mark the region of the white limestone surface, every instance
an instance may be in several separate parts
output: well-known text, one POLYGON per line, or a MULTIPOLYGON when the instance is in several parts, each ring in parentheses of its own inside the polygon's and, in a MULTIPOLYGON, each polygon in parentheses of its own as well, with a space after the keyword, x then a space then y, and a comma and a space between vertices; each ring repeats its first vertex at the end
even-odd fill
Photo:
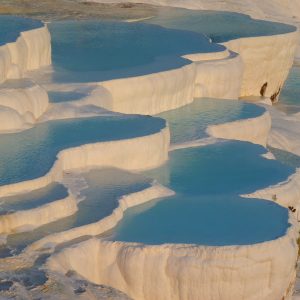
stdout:
POLYGON ((192 102, 194 98, 194 94, 196 73, 196 66, 192 63, 176 69, 129 78, 111 80, 98 83, 108 91, 110 97, 99 98, 98 105, 112 111, 115 111, 124 113, 149 114, 151 115, 177 108, 192 102))
POLYGON ((74 214, 78 209, 76 200, 70 193, 69 196, 63 199, 57 200, 43 205, 35 208, 26 210, 22 210, 0 216, 0 234, 10 234, 16 232, 21 232, 30 231, 45 224, 49 223, 74 214))
POLYGON ((100 82, 99 85, 106 90, 100 89, 98 91, 99 98, 92 101, 94 105, 100 106, 112 111, 126 113, 149 114, 151 115, 156 114, 183 106, 192 102, 195 97, 207 97, 229 99, 236 99, 240 96, 241 82, 244 67, 240 56, 227 50, 213 53, 201 53, 183 56, 193 62, 183 67, 167 71, 149 74, 142 76, 100 82))
POLYGON ((251 245, 211 247, 196 245, 168 244, 153 246, 147 246, 142 244, 130 243, 112 242, 94 238, 65 249, 49 258, 47 262, 47 269, 65 274, 70 270, 74 270, 80 275, 92 282, 111 286, 122 291, 132 298, 142 300, 146 299, 179 300, 190 299, 197 300, 230 300, 234 299, 245 300, 258 300, 291 299, 292 292, 296 274, 295 262, 297 258, 298 247, 296 241, 298 233, 298 224, 291 215, 290 220, 292 225, 287 231, 285 235, 275 240, 251 245))
POLYGON ((48 95, 46 91, 41 87, 37 85, 33 84, 28 85, 23 87, 9 87, 5 86, 2 88, 0 88, 0 114, 4 116, 1 117, 0 128, 0 133, 12 132, 17 131, 24 130, 28 128, 37 122, 37 121, 48 108, 48 95))
POLYGON ((131 78, 112 80, 98 83, 107 90, 110 97, 99 98, 98 105, 110 110, 125 113, 155 114, 182 106, 192 102, 193 97, 235 98, 249 96, 259 96, 263 85, 267 83, 265 96, 272 97, 276 101, 292 65, 300 32, 296 31, 291 33, 270 36, 243 38, 229 41, 223 45, 240 55, 229 52, 228 56, 223 58, 224 52, 218 53, 208 55, 185 55, 194 62, 182 68, 131 78))
POLYGON ((270 115, 268 111, 260 116, 253 118, 244 119, 226 123, 225 124, 211 125, 207 128, 207 133, 211 136, 217 138, 230 139, 250 142, 264 146, 266 146, 269 133, 271 126, 271 120, 270 115))
POLYGON ((268 107, 270 113, 272 118, 272 128, 268 140, 268 145, 272 147, 284 150, 295 154, 300 156, 300 138, 299 140, 300 132, 300 115, 298 114, 288 115, 283 112, 281 112, 274 108, 268 107))
POLYGON ((0 197, 22 193, 44 187, 52 182, 61 180, 64 172, 76 169, 94 167, 115 167, 121 169, 132 171, 149 169, 157 167, 163 163, 168 159, 168 155, 170 140, 169 128, 167 126, 157 133, 145 136, 128 139, 87 144, 77 147, 66 149, 62 151, 58 154, 57 159, 52 168, 45 176, 31 180, 8 185, 0 186, 0 197))
POLYGON ((215 59, 211 58, 206 60, 193 57, 191 57, 196 64, 197 69, 197 73, 195 83, 195 90, 194 97, 199 98, 204 97, 209 98, 232 99, 238 99, 240 95, 241 91, 242 81, 244 70, 244 65, 240 55, 232 52, 227 52, 227 57, 218 58, 218 53, 215 53, 215 59))
POLYGON ((48 95, 46 91, 40 86, 33 84, 26 87, 16 88, 13 87, 9 88, 5 87, 0 89, 0 105, 3 106, 9 107, 13 109, 21 115, 28 113, 30 113, 34 119, 38 119, 47 109, 49 100, 48 99, 48 95))
POLYGON ((24 32, 21 32, 19 37, 15 42, 6 44, 0 47, 0 83, 8 79, 15 79, 22 78, 26 71, 37 69, 43 66, 51 65, 51 37, 46 25, 42 27, 24 32))
POLYGON ((240 96, 259 96, 262 86, 266 83, 268 84, 264 95, 268 97, 274 97, 275 95, 274 101, 278 100, 278 95, 277 94, 283 86, 284 83, 292 66, 298 42, 299 42, 299 31, 289 33, 266 36, 242 38, 232 40, 222 44, 240 55, 244 64, 244 69, 240 96))
POLYGON ((18 112, 11 108, 3 106, 0 106, 0 121, 1 119, 0 126, 1 132, 3 133, 16 131, 23 130, 30 127, 31 120, 29 120, 29 122, 21 116, 18 112))

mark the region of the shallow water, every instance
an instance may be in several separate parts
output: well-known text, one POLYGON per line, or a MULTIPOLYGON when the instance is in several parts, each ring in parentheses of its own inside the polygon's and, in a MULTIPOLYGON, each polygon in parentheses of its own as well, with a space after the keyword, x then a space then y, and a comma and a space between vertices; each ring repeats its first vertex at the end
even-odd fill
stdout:
POLYGON ((11 211, 25 210, 35 208, 44 204, 58 200, 66 198, 68 196, 68 192, 66 188, 62 184, 56 183, 52 183, 44 188, 32 191, 26 194, 19 195, 7 197, 1 197, 0 212, 11 211))
POLYGON ((256 105, 255 105, 233 100, 228 100, 206 99, 195 99, 193 103, 180 108, 159 114, 158 116, 164 119, 166 119, 169 125, 171 133, 171 143, 176 144, 191 141, 206 137, 208 136, 206 130, 209 125, 218 124, 235 121, 240 119, 253 118, 262 115, 265 111, 265 109, 256 105))
MULTIPOLYGON (((64 231, 73 228, 96 222, 111 214, 114 209, 118 206, 118 200, 121 196, 140 191, 151 186, 151 180, 144 176, 131 173, 117 169, 109 168, 111 169, 95 169, 83 174, 82 175, 88 186, 80 194, 80 198, 86 199, 78 203, 78 211, 73 215, 42 226, 30 232, 8 235, 8 246, 12 249, 13 252, 17 253, 25 247, 35 241, 52 233, 64 231)), ((5 252, 5 248, 3 248, 1 252, 5 252)))
POLYGON ((186 30, 202 33, 211 38, 213 42, 220 43, 243 37, 250 37, 259 36, 280 34, 295 31, 296 27, 280 23, 253 19, 246 15, 237 13, 229 12, 205 11, 168 8, 170 9, 164 10, 157 16, 145 22, 161 25, 167 28, 186 30))
POLYGON ((68 92, 56 91, 49 91, 48 94, 49 98, 49 102, 54 103, 64 102, 75 101, 87 96, 87 93, 75 91, 68 92))
POLYGON ((286 209, 272 202, 255 199, 243 199, 238 195, 252 192, 284 180, 295 171, 277 161, 265 159, 261 155, 266 152, 263 147, 247 143, 229 141, 199 148, 194 148, 175 151, 171 153, 169 162, 164 166, 145 174, 155 178, 160 182, 176 191, 176 195, 172 197, 163 199, 127 210, 124 218, 113 231, 111 239, 132 242, 140 242, 148 244, 177 243, 187 243, 209 245, 232 245, 251 244, 275 239, 285 234, 288 224, 288 213, 286 209))
POLYGON ((149 24, 105 21, 66 21, 62 22, 54 22, 48 25, 52 38, 52 57, 54 72, 51 79, 56 82, 82 82, 101 81, 120 78, 137 76, 178 68, 191 63, 180 56, 187 54, 205 52, 215 52, 223 50, 223 46, 211 44, 208 39, 201 34, 178 30, 172 30, 149 24))
POLYGON ((300 168, 300 157, 296 155, 289 152, 283 150, 270 147, 268 147, 269 149, 275 157, 276 159, 277 160, 291 167, 296 168, 300 168))
POLYGON ((126 139, 148 135, 159 132, 165 125, 165 121, 159 118, 154 118, 149 116, 127 115, 114 115, 97 117, 56 121, 52 121, 40 124, 31 129, 18 133, 1 135, 0 152, 0 185, 9 184, 40 177, 44 175, 49 171, 56 159, 57 154, 64 149, 91 143, 126 139))
POLYGON ((14 16, 4 15, 0 15, 0 46, 10 42, 15 42, 19 36, 22 31, 26 31, 42 27, 43 25, 42 21, 32 19, 14 16))

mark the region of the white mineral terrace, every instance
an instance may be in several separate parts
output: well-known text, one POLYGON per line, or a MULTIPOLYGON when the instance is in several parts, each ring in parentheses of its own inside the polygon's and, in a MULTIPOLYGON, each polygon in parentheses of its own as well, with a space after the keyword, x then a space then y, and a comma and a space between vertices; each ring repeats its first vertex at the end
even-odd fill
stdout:
POLYGON ((50 258, 47 263, 47 267, 58 272, 65 273, 69 270, 74 270, 92 282, 109 285, 121 290, 134 299, 263 299, 290 299, 296 274, 295 263, 297 256, 297 246, 295 239, 298 233, 296 224, 290 228, 284 237, 270 242, 248 246, 210 247, 204 247, 193 245, 178 245, 146 246, 139 244, 132 244, 116 242, 108 242, 97 239, 91 239, 87 241, 66 249, 50 258))
MULTIPOLYGON (((44 265, 45 271, 65 274, 71 270, 93 283, 108 285, 121 291, 136 300, 170 299, 215 300, 272 300, 291 299, 294 288, 298 250, 297 242, 299 227, 295 214, 289 212, 289 226, 283 236, 273 240, 250 245, 230 246, 207 246, 183 244, 167 244, 154 246, 132 243, 107 241, 97 236, 115 227, 122 218, 127 209, 152 200, 173 195, 174 191, 155 181, 150 186, 138 192, 130 193, 118 198, 118 204, 111 214, 96 222, 47 235, 31 244, 18 256, 0 259, 1 270, 13 270, 24 265, 29 268, 42 251, 52 254, 44 265), (87 236, 93 237, 79 243, 73 241, 87 236), (69 246, 63 246, 70 242, 75 244, 69 246)), ((31 71, 51 64, 51 39, 46 25, 40 28, 21 33, 15 42, 0 46, 0 133, 4 135, 32 128, 48 121, 98 116, 103 115, 103 109, 126 114, 152 115, 178 108, 191 103, 197 98, 237 99, 246 96, 260 96, 263 85, 268 82, 263 96, 276 100, 292 66, 298 42, 299 32, 257 37, 241 38, 224 43, 226 50, 217 53, 184 55, 193 63, 175 69, 146 75, 105 81, 93 83, 93 88, 84 98, 68 103, 49 103, 47 88, 34 82, 33 78, 25 79, 31 71)), ((58 153, 49 172, 41 177, 0 186, 0 198, 24 194, 57 182, 61 183, 68 188, 68 196, 27 210, 19 210, 6 214, 0 214, 0 234, 5 237, 12 233, 29 231, 77 213, 81 187, 69 184, 67 179, 74 173, 82 173, 89 169, 111 167, 133 172, 138 172, 158 167, 167 161, 171 150, 192 146, 199 146, 225 139, 244 141, 264 146, 268 145, 299 154, 300 116, 287 117, 269 107, 259 116, 208 126, 205 131, 209 136, 190 144, 170 146, 170 132, 168 124, 156 132, 136 137, 91 143, 64 149, 58 153)), ((300 169, 285 181, 244 196, 277 201, 281 206, 300 208, 300 169)), ((203 7, 194 5, 195 1, 185 1, 195 8, 203 7)), ((168 1, 156 1, 151 2, 169 5, 168 1)), ((181 6, 183 2, 178 0, 175 4, 181 6)))
POLYGON ((3 82, 7 79, 15 79, 24 77, 24 72, 32 70, 51 64, 51 54, 50 35, 46 26, 43 27, 31 30, 25 32, 21 32, 20 35, 15 42, 13 42, 0 46, 0 63, 1 67, 0 76, 0 82, 3 82))

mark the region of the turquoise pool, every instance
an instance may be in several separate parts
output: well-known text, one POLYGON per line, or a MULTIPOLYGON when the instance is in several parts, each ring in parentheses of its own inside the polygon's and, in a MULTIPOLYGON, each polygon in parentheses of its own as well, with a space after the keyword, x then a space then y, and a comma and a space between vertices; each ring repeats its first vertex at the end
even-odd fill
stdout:
POLYGON ((166 119, 169 125, 171 133, 171 143, 176 144, 191 141, 207 137, 206 130, 209 125, 218 124, 234 121, 241 119, 252 118, 262 115, 266 111, 263 107, 243 102, 231 100, 203 99, 195 99, 193 103, 180 108, 159 114, 158 116, 164 119, 166 119))
POLYGON ((82 82, 101 81, 113 79, 137 76, 178 68, 190 63, 191 62, 181 57, 182 55, 187 54, 203 52, 215 52, 223 50, 223 46, 212 44, 209 41, 204 35, 197 33, 185 31, 167 29, 156 25, 139 23, 133 23, 106 21, 66 21, 62 22, 54 22, 49 24, 52 40, 52 58, 54 71, 52 80, 56 82, 82 82))
MULTIPOLYGON (((124 195, 140 191, 151 186, 152 180, 144 176, 131 173, 117 169, 111 168, 107 169, 95 169, 83 174, 82 175, 88 186, 80 193, 80 197, 85 199, 78 203, 78 211, 73 215, 40 227, 30 232, 9 235, 7 246, 14 252, 18 252, 31 243, 44 237, 52 233, 59 232, 73 228, 96 222, 111 214, 114 209, 118 206, 118 199, 124 195)), ((0 248, 0 256, 6 254, 7 256, 7 248, 0 248)))
POLYGON ((104 116, 89 118, 64 120, 47 122, 37 125, 33 128, 19 133, 0 135, 0 185, 10 184, 43 176, 49 171, 56 159, 57 154, 64 149, 79 146, 84 144, 125 139, 149 135, 160 131, 166 125, 165 120, 148 116, 128 115, 119 115, 113 114, 110 116, 104 116))
POLYGON ((192 10, 183 9, 169 8, 161 11, 159 15, 144 22, 160 25, 168 28, 192 31, 201 33, 211 38, 213 42, 220 43, 243 37, 251 37, 269 35, 281 34, 295 31, 297 29, 293 26, 280 23, 253 19, 247 15, 230 12, 206 11, 192 10))
POLYGON ((124 218, 113 231, 111 239, 120 241, 133 242, 139 242, 147 244, 182 243, 221 246, 251 244, 275 239, 285 234, 288 227, 288 211, 274 202, 255 199, 244 199, 238 195, 253 192, 258 189, 277 183, 286 179, 294 170, 274 160, 269 160, 261 157, 266 151, 263 147, 248 143, 228 141, 204 147, 178 150, 171 153, 169 162, 162 167, 147 173, 147 175, 156 179, 176 192, 175 196, 135 207, 126 211, 124 218))
POLYGON ((40 21, 32 19, 21 17, 6 15, 0 15, 0 46, 10 42, 15 42, 19 36, 22 31, 26 31, 42 27, 43 23, 40 21))

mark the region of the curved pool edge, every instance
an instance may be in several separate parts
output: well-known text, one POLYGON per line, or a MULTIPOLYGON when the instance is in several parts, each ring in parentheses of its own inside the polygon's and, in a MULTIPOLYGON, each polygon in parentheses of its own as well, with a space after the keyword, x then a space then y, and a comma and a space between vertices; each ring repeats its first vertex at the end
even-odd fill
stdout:
POLYGON ((157 246, 150 246, 134 243, 111 242, 94 238, 65 249, 51 256, 45 264, 47 269, 65 274, 71 269, 86 279, 98 284, 105 284, 118 289, 135 299, 241 299, 260 299, 264 300, 289 299, 292 292, 296 274, 295 262, 298 255, 297 241, 299 225, 290 213, 289 220, 291 225, 284 236, 274 240, 262 243, 245 246, 232 246, 210 247, 198 245, 168 244, 157 246), (204 282, 199 282, 198 278, 205 278, 204 282))
POLYGON ((69 189, 68 196, 62 199, 59 199, 54 201, 31 209, 23 210, 19 210, 15 212, 8 214, 4 215, 0 215, 0 234, 12 234, 18 232, 24 232, 33 230, 41 226, 58 220, 72 215, 77 212, 78 208, 76 199, 69 189))
POLYGON ((75 169, 91 167, 115 167, 131 171, 136 170, 144 170, 154 168, 165 162, 168 158, 168 153, 170 141, 170 135, 168 126, 167 125, 157 133, 129 139, 101 142, 89 144, 85 144, 77 147, 65 149, 58 153, 57 158, 49 172, 42 177, 26 181, 0 186, 0 197, 23 193, 24 192, 44 187, 54 181, 61 181, 63 173, 75 169), (99 155, 100 152, 104 155, 99 155))
POLYGON ((243 197, 250 198, 257 197, 262 199, 271 200, 283 206, 297 208, 295 213, 299 220, 300 201, 299 202, 300 196, 300 169, 298 168, 294 174, 293 174, 285 181, 272 186, 267 187, 267 188, 256 191, 254 193, 242 195, 243 197))
POLYGON ((153 182, 151 186, 140 191, 129 194, 123 196, 118 199, 118 206, 113 210, 111 214, 96 222, 89 224, 77 227, 64 231, 48 235, 41 239, 33 243, 27 247, 24 251, 28 254, 33 251, 38 251, 49 247, 54 248, 58 245, 71 241, 84 236, 96 236, 104 233, 115 227, 123 217, 124 213, 128 208, 154 200, 163 197, 169 197, 175 194, 174 192, 158 183, 153 182))
POLYGON ((266 109, 265 112, 260 116, 252 118, 238 120, 222 124, 208 126, 206 131, 211 137, 224 139, 246 141, 251 142, 255 144, 259 144, 266 147, 267 141, 271 127, 271 118, 269 113, 266 109))

